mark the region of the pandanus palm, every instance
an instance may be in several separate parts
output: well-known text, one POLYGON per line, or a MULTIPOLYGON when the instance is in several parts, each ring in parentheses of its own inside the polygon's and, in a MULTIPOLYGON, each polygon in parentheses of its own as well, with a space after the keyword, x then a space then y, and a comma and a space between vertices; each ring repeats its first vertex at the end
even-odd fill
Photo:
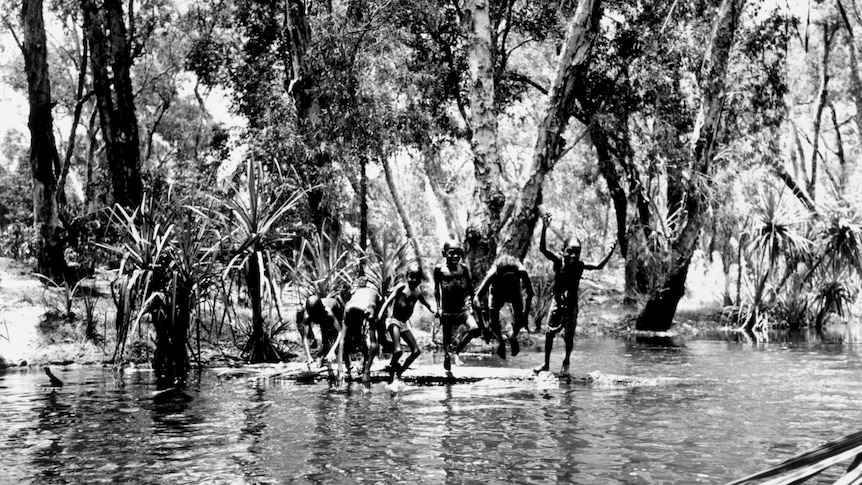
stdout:
POLYGON ((788 208, 782 204, 781 192, 768 189, 758 195, 758 205, 754 208, 758 215, 754 224, 745 235, 748 241, 747 249, 755 262, 755 284, 752 305, 754 310, 745 323, 745 329, 750 330, 756 322, 763 303, 763 297, 769 279, 773 276, 776 265, 783 259, 788 262, 800 259, 806 254, 811 244, 809 240, 796 231, 808 218, 806 214, 788 208))
POLYGON ((276 285, 281 266, 285 263, 280 251, 293 235, 283 229, 286 219, 304 196, 305 192, 299 189, 289 190, 287 184, 270 182, 268 173, 251 160, 247 164, 243 182, 233 187, 232 196, 225 201, 228 216, 220 217, 225 231, 232 243, 231 258, 223 273, 226 278, 233 274, 239 274, 245 283, 252 312, 251 328, 244 349, 250 362, 276 361, 280 357, 272 344, 271 337, 267 331, 263 312, 264 300, 269 297, 277 302, 276 285))

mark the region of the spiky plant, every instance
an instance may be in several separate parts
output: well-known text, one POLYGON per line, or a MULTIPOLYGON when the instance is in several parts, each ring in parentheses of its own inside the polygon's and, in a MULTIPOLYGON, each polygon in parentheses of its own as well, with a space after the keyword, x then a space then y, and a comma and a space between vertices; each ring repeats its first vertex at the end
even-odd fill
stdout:
POLYGON ((374 250, 368 251, 364 258, 365 269, 364 273, 368 278, 369 282, 377 288, 381 295, 387 295, 394 285, 404 274, 408 265, 415 261, 410 252, 411 239, 402 239, 402 240, 390 243, 377 241, 373 245, 374 250))
POLYGON ((159 205, 154 202, 151 194, 145 194, 141 206, 131 212, 119 205, 115 206, 112 215, 112 221, 121 239, 117 245, 98 244, 99 246, 116 253, 121 257, 116 288, 111 287, 117 309, 115 320, 117 340, 114 356, 114 362, 122 358, 128 336, 136 331, 144 316, 149 316, 153 325, 157 330, 165 325, 166 317, 166 291, 171 280, 169 247, 173 238, 174 226, 159 210, 159 205))
POLYGON ((298 246, 293 252, 293 257, 287 262, 295 285, 302 300, 312 294, 331 297, 337 296, 345 286, 349 285, 351 280, 350 276, 356 262, 350 258, 351 250, 337 235, 330 234, 323 229, 309 236, 301 239, 298 246))
POLYGON ((220 217, 222 232, 229 240, 231 257, 223 273, 224 277, 238 276, 245 284, 252 312, 252 319, 248 336, 243 348, 249 362, 277 361, 280 357, 272 342, 272 332, 266 326, 263 309, 265 300, 278 301, 277 287, 281 267, 287 265, 280 252, 294 235, 284 229, 287 218, 306 194, 303 190, 293 189, 283 180, 270 180, 271 174, 249 158, 241 183, 232 186, 231 195, 224 203, 228 214, 220 217))
POLYGON ((753 223, 746 232, 747 250, 754 264, 754 286, 752 306, 754 310, 744 326, 749 329, 757 320, 763 304, 763 296, 770 278, 774 276, 776 265, 804 258, 812 243, 798 231, 808 219, 809 215, 782 204, 783 191, 769 187, 759 193, 755 210, 756 216, 753 223))

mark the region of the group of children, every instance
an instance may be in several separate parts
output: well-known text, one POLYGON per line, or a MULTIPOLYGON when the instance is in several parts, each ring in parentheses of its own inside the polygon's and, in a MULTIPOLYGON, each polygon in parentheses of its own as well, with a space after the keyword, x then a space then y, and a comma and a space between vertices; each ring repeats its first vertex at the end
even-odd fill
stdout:
MULTIPOLYGON (((344 348, 362 350, 364 356, 362 378, 366 387, 370 387, 370 367, 385 331, 393 345, 391 362, 388 367, 391 383, 395 383, 421 353, 409 320, 418 301, 438 318, 442 329, 445 372, 451 373, 451 364, 461 365, 460 354, 472 339, 485 333, 487 342, 492 334, 498 342, 497 354, 505 360, 507 340, 513 357, 519 354, 518 332, 526 326, 534 294, 530 277, 519 260, 509 255, 501 255, 475 290, 467 265, 462 262, 463 250, 456 240, 448 240, 443 247, 444 263, 436 267, 433 274, 436 310, 425 297, 420 286, 423 276, 419 264, 411 263, 407 269, 404 282, 396 286, 380 305, 381 296, 373 286, 362 284, 352 291, 345 304, 340 297, 331 298, 312 295, 306 300, 300 326, 303 345, 309 366, 313 363, 309 342, 312 335, 311 324, 318 324, 323 342, 321 363, 330 363, 337 359, 340 377, 342 364, 351 365, 344 348), (511 333, 504 337, 499 312, 510 303, 514 319, 511 333), (483 308, 482 298, 487 298, 489 326, 485 328, 484 319, 474 308, 483 308), (409 353, 403 363, 399 362, 403 355, 402 340, 408 345, 409 353), (460 335, 456 340, 455 333, 460 329, 460 335), (527 298, 522 300, 522 289, 527 298)), ((578 313, 578 294, 583 271, 602 269, 613 254, 616 244, 600 263, 591 266, 580 260, 581 245, 572 238, 566 239, 562 253, 551 252, 547 246, 546 233, 552 216, 547 212, 543 217, 540 252, 553 263, 553 302, 546 334, 544 364, 534 371, 548 371, 554 336, 564 330, 565 352, 561 373, 568 373, 578 313)))

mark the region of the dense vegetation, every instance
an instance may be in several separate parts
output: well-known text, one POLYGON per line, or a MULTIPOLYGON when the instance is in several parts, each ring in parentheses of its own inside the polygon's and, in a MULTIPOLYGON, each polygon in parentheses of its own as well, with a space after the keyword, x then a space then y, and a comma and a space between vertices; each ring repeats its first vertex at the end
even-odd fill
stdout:
POLYGON ((251 362, 279 358, 272 339, 292 321, 290 312, 305 293, 339 293, 358 271, 375 274, 383 286, 407 259, 433 260, 449 234, 463 240, 473 274, 482 275, 501 252, 521 257, 540 281, 550 270, 533 252, 534 229, 544 209, 584 243, 586 259, 599 259, 617 240, 625 266, 625 296, 640 330, 670 329, 695 253, 723 263, 724 301, 740 328, 815 325, 846 316, 858 297, 862 265, 858 159, 862 151, 862 92, 856 40, 862 20, 854 0, 794 3, 749 0, 651 1, 466 1, 399 0, 193 2, 93 0, 5 0, 3 75, 7 99, 27 99, 29 121, 6 129, 0 166, 0 255, 33 260, 35 270, 68 289, 100 264, 118 269, 115 294, 119 351, 143 324, 153 333, 157 350, 154 365, 170 374, 188 369, 191 336, 198 338, 203 315, 223 314, 242 335, 244 353, 251 362), (299 292, 295 301, 284 302, 285 287, 299 292))

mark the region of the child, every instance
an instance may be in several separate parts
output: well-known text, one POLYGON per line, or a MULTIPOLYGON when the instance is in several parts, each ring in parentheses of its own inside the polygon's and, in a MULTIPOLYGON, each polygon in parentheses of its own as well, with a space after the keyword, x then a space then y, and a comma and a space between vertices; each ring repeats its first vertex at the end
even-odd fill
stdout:
POLYGON ((597 265, 587 264, 580 260, 581 246, 571 238, 566 238, 562 254, 557 254, 548 250, 546 242, 546 232, 551 220, 551 213, 546 213, 543 217, 543 225, 540 241, 540 252, 553 263, 554 277, 553 293, 554 297, 554 305, 551 310, 546 335, 544 364, 533 371, 537 372, 548 371, 554 338, 560 331, 564 329, 565 354, 561 370, 561 374, 568 374, 578 314, 578 305, 579 287, 584 270, 601 270, 609 260, 616 247, 616 242, 607 256, 597 265))
POLYGON ((353 291, 345 306, 341 336, 341 345, 338 351, 341 359, 348 363, 350 352, 361 351, 363 355, 362 374, 362 383, 366 390, 370 389, 370 369, 379 347, 379 339, 383 332, 375 318, 380 300, 380 295, 376 287, 369 282, 366 277, 359 277, 353 291))
POLYGON ((435 291, 435 297, 439 307, 439 315, 443 333, 444 357, 444 368, 448 374, 451 368, 453 332, 461 325, 468 327, 454 352, 454 357, 456 365, 462 364, 458 355, 473 337, 479 335, 480 331, 472 310, 473 285, 468 268, 461 261, 463 251, 459 243, 454 240, 448 240, 443 247, 443 254, 446 263, 438 266, 434 271, 435 291))
POLYGON ((474 302, 475 306, 480 307, 480 298, 485 292, 489 292, 490 326, 499 343, 497 354, 502 358, 506 359, 505 346, 500 320, 500 311, 506 303, 510 303, 514 319, 512 335, 508 339, 511 346, 511 355, 516 356, 519 352, 519 344, 517 338, 521 328, 527 328, 527 317, 530 311, 534 293, 530 277, 519 260, 513 256, 504 253, 498 259, 496 263, 489 271, 477 290, 474 302), (521 289, 526 290, 526 303, 522 298, 521 289))
POLYGON ((392 308, 390 315, 386 320, 386 327, 389 332, 393 346, 392 359, 389 367, 390 375, 390 384, 394 384, 396 379, 400 379, 402 374, 421 354, 409 321, 417 301, 423 304, 432 314, 436 314, 436 310, 432 309, 422 292, 420 286, 422 275, 421 269, 417 263, 411 263, 408 267, 406 273, 406 282, 396 286, 381 307, 377 316, 377 320, 382 320, 390 304, 392 308), (399 365, 399 360, 402 354, 400 339, 403 338, 410 348, 410 353, 403 365, 399 365))
POLYGON ((300 318, 300 331, 309 369, 314 361, 310 351, 309 339, 313 338, 312 325, 317 324, 320 329, 323 345, 319 355, 321 359, 320 366, 325 362, 332 362, 336 349, 340 343, 341 329, 341 323, 344 310, 344 306, 340 299, 326 297, 322 298, 317 295, 311 295, 306 299, 305 309, 300 318))

